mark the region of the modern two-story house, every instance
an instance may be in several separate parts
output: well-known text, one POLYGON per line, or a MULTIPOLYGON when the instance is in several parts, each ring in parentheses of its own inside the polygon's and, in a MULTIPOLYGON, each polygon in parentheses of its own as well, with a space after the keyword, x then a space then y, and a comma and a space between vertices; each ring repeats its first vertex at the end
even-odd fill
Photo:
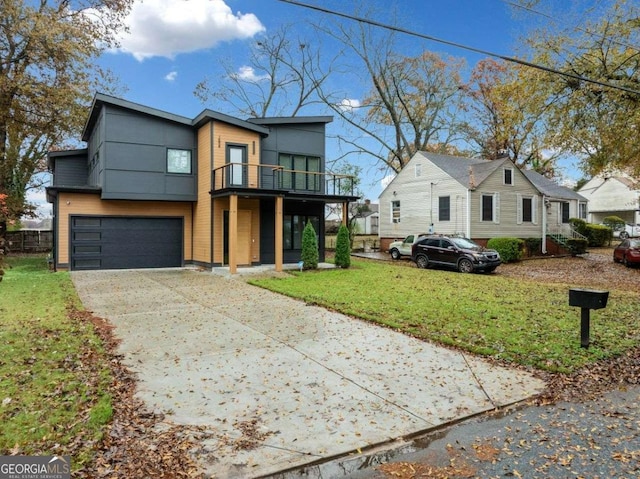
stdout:
POLYGON ((54 206, 54 265, 58 270, 177 267, 189 264, 205 267, 228 266, 232 274, 240 266, 272 264, 281 271, 283 263, 299 262, 303 229, 309 221, 318 233, 320 260, 324 259, 324 211, 326 203, 339 203, 348 212, 348 203, 358 199, 343 187, 354 183, 346 176, 325 173, 325 127, 333 118, 324 116, 250 119, 243 120, 207 109, 194 118, 183 117, 102 94, 96 94, 81 138, 87 145, 84 149, 50 152, 48 158, 53 183, 47 190, 48 199, 54 206))
POLYGON ((379 224, 380 248, 385 251, 391 242, 416 233, 432 232, 451 235, 462 235, 483 244, 496 237, 541 238, 544 253, 549 235, 570 234, 569 218, 586 217, 587 200, 570 189, 556 184, 536 172, 520 170, 510 159, 506 158, 491 161, 475 158, 468 158, 424 152, 417 152, 403 170, 399 172, 379 196, 380 220, 379 224))

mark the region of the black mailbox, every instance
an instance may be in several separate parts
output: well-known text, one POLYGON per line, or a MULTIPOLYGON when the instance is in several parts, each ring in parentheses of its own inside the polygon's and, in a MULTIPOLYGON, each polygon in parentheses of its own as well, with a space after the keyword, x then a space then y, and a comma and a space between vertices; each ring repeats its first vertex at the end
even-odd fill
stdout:
POLYGON ((608 291, 603 291, 580 289, 569 289, 569 305, 572 306, 590 309, 602 309, 606 307, 608 299, 609 293, 608 291))
POLYGON ((590 341, 590 309, 601 309, 606 307, 609 295, 609 291, 603 291, 580 289, 569 289, 569 306, 581 307, 581 347, 588 348, 590 341))

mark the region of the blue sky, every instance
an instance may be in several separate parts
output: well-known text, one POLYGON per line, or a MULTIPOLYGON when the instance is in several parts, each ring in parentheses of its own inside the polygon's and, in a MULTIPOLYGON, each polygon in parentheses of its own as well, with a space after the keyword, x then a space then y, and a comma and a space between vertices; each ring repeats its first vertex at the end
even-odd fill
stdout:
MULTIPOLYGON (((307 36, 310 30, 304 20, 328 21, 329 17, 325 14, 275 0, 146 0, 135 3, 128 19, 129 33, 121 36, 121 46, 118 50, 106 52, 100 60, 100 66, 111 70, 119 79, 124 91, 120 96, 130 101, 193 118, 205 108, 212 108, 229 114, 220 105, 204 104, 194 95, 195 86, 206 77, 215 78, 222 75, 221 61, 232 61, 239 71, 248 64, 249 47, 263 36, 288 24, 292 35, 307 36)), ((409 30, 505 55, 515 56, 519 36, 525 34, 531 25, 545 19, 522 11, 515 15, 507 0, 302 0, 309 3, 359 16, 358 4, 373 10, 373 19, 385 23, 393 23, 409 30)), ((469 69, 484 56, 425 40, 399 36, 404 55, 416 54, 424 49, 466 58, 469 69)), ((379 170, 372 165, 362 165, 365 173, 361 186, 365 196, 375 201, 381 191, 379 170)), ((355 85, 348 94, 355 100, 362 98, 364 92, 355 85)), ((338 154, 328 147, 327 156, 338 154)), ((580 177, 569 168, 567 175, 580 177)), ((313 114, 331 114, 327 109, 313 114)), ((558 0, 572 5, 571 0, 558 0)), ((335 121, 330 127, 339 127, 335 121)))

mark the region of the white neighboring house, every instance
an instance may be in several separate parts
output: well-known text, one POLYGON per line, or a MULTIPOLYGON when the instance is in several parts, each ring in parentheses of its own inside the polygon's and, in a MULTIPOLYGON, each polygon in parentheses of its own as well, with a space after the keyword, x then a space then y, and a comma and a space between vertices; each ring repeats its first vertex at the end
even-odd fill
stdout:
POLYGON ((495 237, 542 238, 543 252, 547 250, 547 237, 551 234, 570 234, 569 219, 580 216, 587 217, 587 199, 570 189, 559 185, 535 172, 521 170, 508 158, 490 161, 474 158, 467 158, 423 152, 417 152, 403 170, 398 173, 381 194, 379 198, 380 218, 380 247, 384 252, 392 241, 401 239, 416 232, 429 231, 442 234, 459 234, 483 244, 495 237))
POLYGON ((640 224, 640 182, 625 173, 605 174, 595 176, 580 188, 579 193, 589 200, 588 222, 599 224, 608 216, 617 216, 630 224, 640 224))
POLYGON ((371 202, 371 201, 367 199, 362 203, 350 203, 351 215, 355 224, 355 230, 356 234, 369 235, 378 235, 379 231, 379 205, 371 202))

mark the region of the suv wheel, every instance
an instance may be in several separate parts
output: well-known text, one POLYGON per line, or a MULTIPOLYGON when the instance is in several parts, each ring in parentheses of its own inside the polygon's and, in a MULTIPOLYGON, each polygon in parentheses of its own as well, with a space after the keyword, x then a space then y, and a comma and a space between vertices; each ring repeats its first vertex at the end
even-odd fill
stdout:
POLYGON ((391 258, 395 260, 399 260, 401 256, 399 250, 398 250, 394 248, 390 252, 391 258))
POLYGON ((623 240, 627 239, 629 237, 629 233, 625 231, 621 231, 619 235, 619 238, 623 240))
POLYGON ((429 263, 428 257, 424 255, 418 255, 416 258, 416 264, 418 268, 426 269, 428 267, 429 263))
POLYGON ((459 261, 458 266, 458 271, 462 273, 469 273, 473 272, 473 263, 468 259, 464 258, 459 261))

